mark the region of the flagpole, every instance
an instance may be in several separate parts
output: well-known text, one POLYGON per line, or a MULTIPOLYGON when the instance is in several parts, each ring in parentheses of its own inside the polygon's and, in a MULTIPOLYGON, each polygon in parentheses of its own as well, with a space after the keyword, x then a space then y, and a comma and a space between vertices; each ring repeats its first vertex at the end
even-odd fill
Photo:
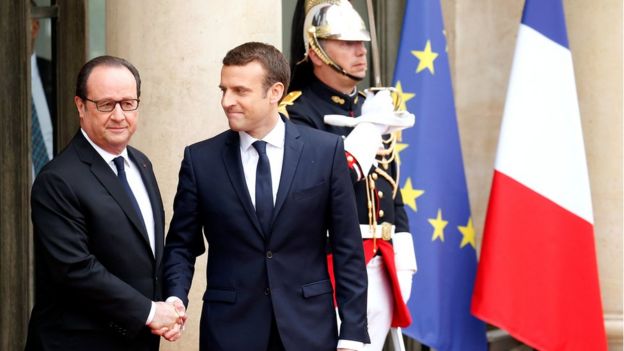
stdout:
MULTIPOLYGON (((376 87, 382 87, 380 75, 380 59, 375 20, 372 0, 366 0, 369 25, 369 29, 371 36, 371 45, 373 69, 374 85, 376 87)), ((390 332, 391 336, 392 345, 395 351, 405 351, 405 346, 401 329, 399 328, 391 328, 390 332)), ((398 175, 398 168, 397 170, 397 177, 398 175)))
POLYGON ((373 67, 374 87, 381 87, 382 85, 380 75, 380 58, 376 29, 372 0, 366 0, 367 6, 368 17, 369 25, 369 29, 371 36, 371 43, 372 59, 373 67))

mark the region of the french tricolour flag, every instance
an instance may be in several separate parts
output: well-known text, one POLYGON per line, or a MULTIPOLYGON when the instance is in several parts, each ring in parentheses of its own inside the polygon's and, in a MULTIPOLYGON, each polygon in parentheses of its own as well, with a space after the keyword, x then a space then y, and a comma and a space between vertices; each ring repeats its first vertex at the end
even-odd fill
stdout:
POLYGON ((505 330, 518 339, 539 350, 606 350, 606 343, 595 252, 591 198, 571 54, 568 42, 561 0, 527 0, 519 30, 502 125, 471 311, 475 316, 505 330))

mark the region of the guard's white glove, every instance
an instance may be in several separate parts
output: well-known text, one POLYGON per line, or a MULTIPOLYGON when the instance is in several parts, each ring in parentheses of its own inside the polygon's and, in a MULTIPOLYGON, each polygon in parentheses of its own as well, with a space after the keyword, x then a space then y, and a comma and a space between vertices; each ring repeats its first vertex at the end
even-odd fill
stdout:
POLYGON ((375 94, 371 91, 366 91, 366 99, 362 106, 362 116, 373 114, 379 115, 383 115, 392 114, 394 111, 394 104, 389 90, 381 90, 375 94))
POLYGON ((324 115, 324 122, 331 125, 337 126, 354 127, 363 123, 372 123, 379 131, 381 135, 411 127, 415 124, 415 119, 414 115, 406 111, 394 111, 394 105, 389 90, 381 90, 376 94, 367 90, 367 97, 362 107, 362 115, 356 118, 339 115, 324 115))
POLYGON ((356 160, 364 174, 360 175, 361 178, 365 177, 374 163, 378 149, 382 147, 381 136, 388 133, 414 126, 415 116, 405 111, 399 112, 394 111, 394 104, 389 90, 381 90, 376 94, 367 90, 367 97, 362 107, 362 115, 356 118, 339 115, 324 115, 324 122, 330 125, 352 127, 354 128, 344 141, 345 150, 351 154, 356 160))
POLYGON ((408 232, 398 232, 394 234, 392 241, 395 254, 395 263, 397 271, 397 276, 402 296, 404 301, 407 302, 411 294, 412 282, 413 275, 417 270, 417 266, 413 243, 412 235, 408 232))
POLYGON ((344 149, 354 157, 363 173, 359 175, 358 179, 362 179, 367 176, 369 171, 374 164, 377 152, 382 146, 381 132, 378 127, 371 123, 362 123, 355 126, 355 127, 344 140, 344 149))

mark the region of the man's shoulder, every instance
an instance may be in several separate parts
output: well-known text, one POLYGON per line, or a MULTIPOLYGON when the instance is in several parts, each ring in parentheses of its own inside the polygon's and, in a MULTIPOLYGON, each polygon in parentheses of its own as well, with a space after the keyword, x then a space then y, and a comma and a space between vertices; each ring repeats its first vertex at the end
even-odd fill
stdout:
POLYGON ((323 92, 315 90, 315 86, 306 86, 299 90, 295 90, 291 91, 284 97, 280 103, 280 106, 284 105, 285 107, 292 108, 301 108, 306 106, 310 106, 310 107, 318 105, 320 103, 327 103, 326 99, 323 98, 323 92))
POLYGON ((220 149, 220 145, 221 146, 234 141, 237 133, 229 129, 214 136, 194 143, 187 146, 188 149, 194 152, 199 151, 205 152, 211 150, 220 149))
POLYGON ((300 135, 306 140, 312 140, 316 143, 324 143, 328 144, 333 145, 337 144, 341 137, 335 134, 306 125, 298 124, 293 123, 293 127, 296 128, 300 135))
POLYGON ((73 139, 68 143, 64 149, 55 156, 46 164, 44 169, 50 169, 62 171, 67 169, 71 169, 72 165, 77 165, 81 164, 77 149, 77 142, 73 139))
POLYGON ((149 162, 149 157, 144 153, 140 150, 132 146, 128 145, 127 148, 129 153, 131 153, 136 157, 149 162))
POLYGON ((299 105, 299 99, 303 93, 301 90, 290 91, 286 96, 283 97, 278 106, 278 111, 284 115, 289 117, 289 111, 295 108, 295 104, 299 105))
POLYGON ((52 61, 46 58, 37 55, 36 58, 37 66, 39 70, 40 71, 44 71, 44 73, 46 73, 51 72, 53 68, 53 64, 52 61))
POLYGON ((65 184, 60 187, 75 187, 82 183, 89 173, 89 165, 81 161, 75 146, 73 142, 70 142, 67 147, 46 164, 34 180, 32 190, 32 196, 34 197, 40 193, 42 189, 59 186, 59 184, 65 184))
POLYGON ((290 92, 285 96, 281 100, 279 105, 280 107, 285 106, 293 105, 302 95, 304 93, 300 90, 296 90, 290 92))

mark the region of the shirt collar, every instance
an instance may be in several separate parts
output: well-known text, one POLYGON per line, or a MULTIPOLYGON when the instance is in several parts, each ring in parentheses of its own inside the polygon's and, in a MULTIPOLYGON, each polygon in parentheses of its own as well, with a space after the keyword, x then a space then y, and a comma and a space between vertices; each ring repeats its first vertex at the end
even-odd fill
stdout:
POLYGON ((121 155, 124 159, 125 166, 130 166, 129 158, 127 148, 124 148, 120 154, 116 155, 109 152, 103 149, 93 142, 89 137, 85 131, 81 127, 81 131, 83 135, 90 144, 96 151, 104 160, 108 164, 112 162, 116 158, 121 155))
MULTIPOLYGON (((278 117, 278 121, 275 126, 262 140, 267 142, 267 144, 271 145, 280 149, 284 147, 285 139, 285 124, 281 117, 278 117)), ((258 140, 247 133, 243 131, 239 132, 240 140, 240 144, 241 150, 246 151, 251 147, 254 142, 258 140)))

